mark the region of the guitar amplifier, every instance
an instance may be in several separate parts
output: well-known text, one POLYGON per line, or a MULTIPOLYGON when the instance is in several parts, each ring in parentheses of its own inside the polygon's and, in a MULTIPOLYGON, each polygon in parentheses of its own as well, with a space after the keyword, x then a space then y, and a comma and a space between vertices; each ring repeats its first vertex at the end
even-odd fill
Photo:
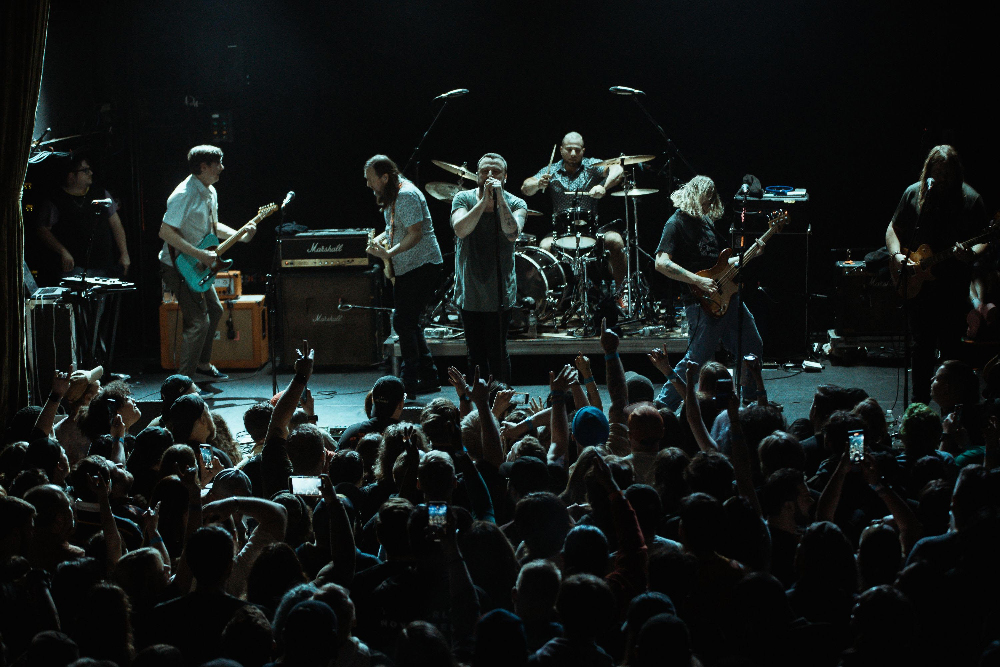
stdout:
POLYGON ((299 268, 310 268, 369 267, 370 258, 366 251, 370 234, 374 230, 368 229, 352 228, 350 229, 337 229, 317 230, 279 239, 279 249, 280 265, 282 269, 299 268))
MULTIPOLYGON (((223 302, 224 310, 214 335, 212 363, 221 369, 257 369, 269 360, 267 332, 267 314, 264 295, 246 295, 223 302)), ((161 366, 165 369, 177 369, 179 364, 176 352, 177 344, 181 337, 183 328, 178 302, 161 302, 160 309, 161 366)))

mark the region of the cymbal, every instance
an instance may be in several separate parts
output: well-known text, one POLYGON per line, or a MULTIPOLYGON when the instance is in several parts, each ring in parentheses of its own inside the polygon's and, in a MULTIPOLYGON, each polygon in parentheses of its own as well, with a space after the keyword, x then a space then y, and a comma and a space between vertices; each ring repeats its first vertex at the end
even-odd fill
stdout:
POLYGON ((451 201, 454 197, 462 188, 454 183, 442 182, 429 182, 424 185, 426 190, 433 198, 444 201, 451 201))
POLYGON ((611 193, 611 196, 620 197, 635 197, 653 194, 659 192, 659 189, 655 188, 634 188, 626 192, 624 190, 611 193))
POLYGON ((526 216, 529 217, 539 217, 543 215, 544 214, 540 211, 530 209, 526 209, 526 216))
POLYGON ((631 156, 623 156, 616 158, 608 159, 594 164, 594 166, 603 167, 607 167, 620 164, 629 165, 649 161, 655 159, 656 155, 633 155, 631 156))
POLYGON ((467 180, 477 182, 477 178, 476 174, 461 166, 437 160, 432 160, 433 164, 449 172, 457 175, 467 180))

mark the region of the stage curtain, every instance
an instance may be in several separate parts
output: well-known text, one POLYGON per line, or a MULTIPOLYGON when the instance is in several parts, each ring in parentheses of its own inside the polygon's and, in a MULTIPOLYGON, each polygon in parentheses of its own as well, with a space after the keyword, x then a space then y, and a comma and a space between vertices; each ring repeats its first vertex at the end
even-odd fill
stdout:
POLYGON ((27 404, 27 383, 25 359, 23 278, 22 271, 24 256, 24 229, 21 211, 21 190, 25 176, 37 101, 39 93, 50 0, 1 0, 0 5, 0 86, 2 92, 0 135, 0 300, 0 338, 3 344, 4 356, 0 374, 0 405, 5 423, 16 410, 27 404))

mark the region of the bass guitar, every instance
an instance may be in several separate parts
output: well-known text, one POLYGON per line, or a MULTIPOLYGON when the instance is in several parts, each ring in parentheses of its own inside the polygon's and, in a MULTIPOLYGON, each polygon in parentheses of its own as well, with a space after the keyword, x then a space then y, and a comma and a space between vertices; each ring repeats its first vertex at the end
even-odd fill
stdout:
MULTIPOLYGON (((898 294, 906 299, 914 298, 920 291, 925 281, 935 280, 935 276, 931 273, 931 269, 938 264, 955 256, 958 244, 935 254, 928 244, 921 244, 913 253, 904 248, 900 252, 905 255, 912 264, 907 263, 905 267, 894 262, 890 262, 890 269, 893 281, 896 286, 898 294)), ((1000 230, 1000 225, 995 219, 988 231, 959 244, 969 249, 973 246, 990 241, 1000 230)))
POLYGON ((249 225, 257 223, 271 215, 278 208, 276 204, 271 203, 259 208, 257 215, 249 221, 228 239, 221 243, 217 236, 211 232, 205 235, 196 246, 200 250, 210 249, 215 251, 217 255, 216 260, 211 266, 207 266, 194 257, 178 252, 175 258, 175 266, 191 290, 197 292, 206 292, 213 287, 216 273, 226 270, 233 264, 232 260, 223 260, 222 256, 232 245, 240 240, 249 230, 249 225))
MULTIPOLYGON (((718 287, 718 292, 710 294, 692 285, 691 290, 697 296, 704 311, 714 317, 721 317, 727 312, 731 298, 738 291, 737 278, 741 268, 740 264, 731 264, 732 249, 727 248, 720 253, 717 263, 711 268, 696 272, 696 275, 709 278, 715 281, 718 287)), ((744 265, 761 254, 765 245, 772 236, 782 230, 789 217, 789 212, 779 209, 767 219, 769 229, 756 240, 743 254, 742 263, 744 265)))

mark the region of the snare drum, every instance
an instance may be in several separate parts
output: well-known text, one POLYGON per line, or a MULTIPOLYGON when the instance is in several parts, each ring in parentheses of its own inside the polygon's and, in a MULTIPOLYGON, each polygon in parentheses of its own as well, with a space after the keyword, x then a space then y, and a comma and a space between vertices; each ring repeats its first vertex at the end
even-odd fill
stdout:
POLYGON ((537 237, 532 234, 522 232, 518 236, 515 242, 515 247, 533 246, 537 246, 537 237))
POLYGON ((560 261, 552 254, 538 247, 527 246, 516 250, 514 258, 518 300, 528 297, 534 300, 534 310, 539 322, 552 317, 562 309, 572 290, 571 282, 572 274, 570 267, 560 261))
POLYGON ((595 212, 578 206, 568 208, 556 214, 554 220, 553 245, 565 252, 579 254, 589 252, 597 244, 597 217, 595 212))

